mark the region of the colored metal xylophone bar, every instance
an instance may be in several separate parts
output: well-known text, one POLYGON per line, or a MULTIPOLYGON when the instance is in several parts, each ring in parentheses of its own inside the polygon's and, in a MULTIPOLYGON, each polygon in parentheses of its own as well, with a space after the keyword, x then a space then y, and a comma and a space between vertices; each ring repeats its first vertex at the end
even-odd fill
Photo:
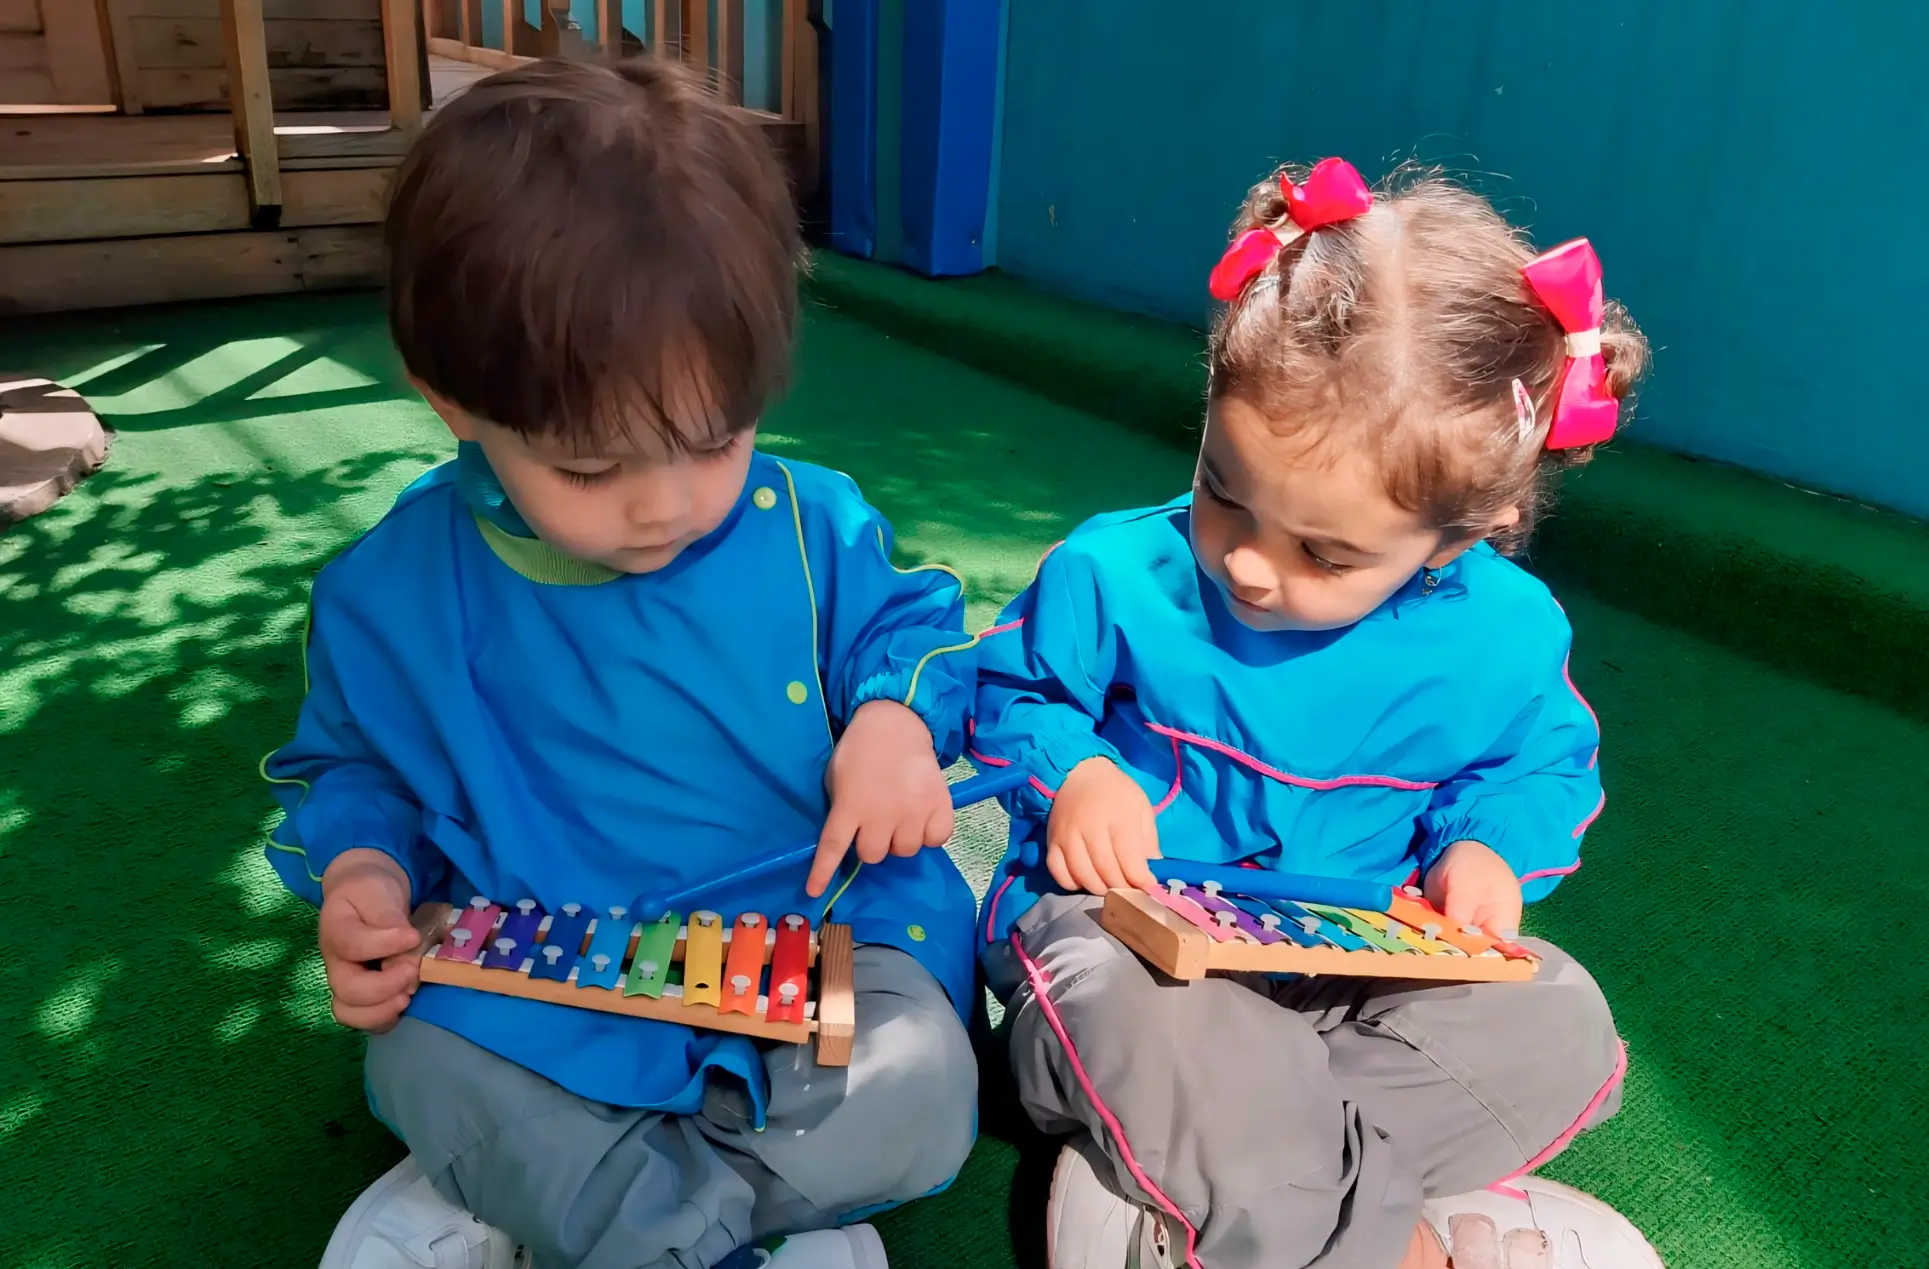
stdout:
POLYGON ((743 913, 730 920, 713 911, 669 912, 650 922, 637 921, 621 906, 597 916, 572 903, 551 914, 526 899, 507 907, 478 896, 464 909, 451 908, 430 922, 430 945, 421 963, 422 981, 793 1043, 815 1039, 817 1062, 829 1066, 849 1065, 854 1029, 851 927, 830 923, 814 931, 805 917, 792 913, 773 923, 758 913, 743 913), (816 967, 816 996, 811 996, 811 968, 816 967))
POLYGON ((1106 895, 1100 924, 1154 967, 1177 980, 1195 980, 1213 971, 1342 975, 1463 982, 1530 980, 1537 972, 1539 961, 1529 950, 1470 926, 1454 926, 1414 888, 1371 887, 1361 906, 1348 907, 1284 897, 1276 881, 1263 872, 1192 866, 1194 881, 1174 875, 1186 867, 1178 861, 1161 861, 1163 887, 1149 891, 1116 888, 1106 895), (1266 890, 1266 895, 1241 894, 1230 886, 1266 890))
MULTIPOLYGON (((745 912, 730 922, 702 906, 702 898, 784 871, 806 867, 818 848, 814 840, 664 896, 640 897, 636 916, 619 906, 598 917, 574 903, 548 914, 527 898, 508 908, 479 896, 463 909, 425 906, 416 919, 428 931, 421 980, 798 1044, 815 1037, 817 1061, 826 1066, 849 1065, 854 1032, 851 927, 827 923, 814 933, 803 915, 785 915, 773 927, 762 915, 745 912), (809 997, 810 968, 817 968, 818 996, 809 997)), ((980 774, 953 784, 949 794, 956 809, 1010 790, 1026 778, 1017 769, 980 774)))
MULTIPOLYGON (((1382 883, 1236 866, 1214 865, 1181 859, 1153 858, 1146 863, 1154 879, 1167 886, 1172 880, 1184 880, 1190 886, 1214 882, 1225 890, 1255 898, 1286 899, 1298 902, 1315 902, 1334 907, 1386 912, 1393 889, 1382 883)), ((1020 845, 1020 861, 1028 868, 1036 868, 1043 858, 1039 843, 1030 839, 1020 845)))

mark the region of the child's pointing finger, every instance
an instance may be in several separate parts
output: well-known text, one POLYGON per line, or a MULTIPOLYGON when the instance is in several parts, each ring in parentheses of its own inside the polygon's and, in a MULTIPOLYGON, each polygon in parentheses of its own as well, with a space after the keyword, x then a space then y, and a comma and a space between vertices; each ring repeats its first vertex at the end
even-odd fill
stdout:
POLYGON ((838 804, 834 803, 821 834, 814 860, 806 882, 806 893, 813 898, 821 897, 838 870, 856 835, 858 825, 853 815, 838 804))

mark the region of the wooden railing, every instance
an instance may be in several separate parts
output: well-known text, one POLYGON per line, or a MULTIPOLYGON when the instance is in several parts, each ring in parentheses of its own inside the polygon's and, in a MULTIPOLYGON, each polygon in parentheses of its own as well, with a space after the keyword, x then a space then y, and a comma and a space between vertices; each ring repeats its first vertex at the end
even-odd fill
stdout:
POLYGON ((290 128, 276 133, 262 0, 221 0, 229 91, 238 154, 246 166, 252 223, 268 229, 280 223, 282 168, 333 163, 382 163, 398 161, 425 120, 425 51, 487 66, 506 67, 540 56, 622 57, 646 47, 701 65, 720 93, 759 119, 803 196, 815 190, 819 151, 816 33, 806 17, 806 0, 750 0, 760 14, 771 17, 766 73, 755 97, 774 110, 744 106, 745 0, 652 0, 647 33, 624 29, 621 0, 596 0, 597 28, 588 36, 570 19, 570 0, 538 0, 541 28, 526 22, 526 0, 381 0, 389 120, 365 125, 290 128), (500 4, 500 49, 483 44, 482 4, 500 4))
POLYGON ((807 0, 682 0, 647 0, 639 30, 625 25, 623 0, 596 0, 591 7, 558 0, 422 0, 424 32, 430 53, 495 68, 506 68, 540 56, 620 58, 646 49, 702 67, 720 95, 760 116, 804 193, 815 184, 820 146, 816 33, 807 16, 807 0), (757 84, 746 85, 746 10, 769 20, 770 42, 757 84), (574 9, 593 7, 593 27, 587 30, 571 16, 574 9), (496 10, 492 42, 485 38, 484 5, 496 10), (541 20, 538 26, 528 20, 532 10, 541 20))
POLYGON ((273 228, 279 223, 282 203, 280 174, 285 163, 394 162, 407 148, 424 119, 423 53, 416 0, 380 0, 384 39, 388 124, 291 130, 289 135, 277 135, 270 81, 268 48, 264 17, 264 0, 221 0, 228 92, 238 154, 245 165, 252 223, 259 228, 273 228))

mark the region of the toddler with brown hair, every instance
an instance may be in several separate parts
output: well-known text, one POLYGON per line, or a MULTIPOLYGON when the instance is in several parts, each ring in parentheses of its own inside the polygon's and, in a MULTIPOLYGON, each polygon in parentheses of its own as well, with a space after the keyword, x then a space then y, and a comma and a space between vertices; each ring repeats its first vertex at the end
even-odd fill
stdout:
POLYGON ((1013 837, 984 918, 984 965, 1011 1012, 1012 1061, 1026 1109, 1043 1130, 1072 1134, 1055 1176, 1048 1230, 1054 1269, 1299 1269, 1531 1269, 1651 1269, 1660 1263, 1634 1228, 1602 1203, 1530 1174, 1579 1131, 1615 1113, 1625 1060, 1606 1001, 1579 963, 1542 941, 1534 982, 1445 986, 1345 978, 1217 977, 1182 987, 1161 981, 1095 920, 1107 888, 1151 885, 1151 856, 1422 886, 1452 921, 1513 934, 1523 907, 1579 868, 1579 843, 1602 809, 1596 720, 1566 672, 1571 630, 1545 586, 1505 558, 1526 540, 1554 475, 1610 436, 1647 351, 1620 307, 1604 302, 1594 250, 1580 239, 1538 256, 1484 200, 1438 176, 1406 177, 1373 194, 1350 165, 1330 160, 1255 185, 1210 287, 1225 306, 1211 332, 1209 406, 1191 495, 1160 507, 1099 516, 1059 545, 981 643, 974 757, 1031 776, 1010 802, 1013 837))
POLYGON ((942 768, 960 752, 973 683, 960 582, 945 570, 895 568, 889 527, 845 475, 757 451, 758 420, 788 381, 797 313, 798 228, 787 182, 755 123, 674 62, 647 57, 616 66, 544 60, 487 78, 438 111, 399 171, 387 219, 391 329, 411 379, 460 444, 314 581, 306 697, 292 738, 263 764, 286 812, 267 853, 289 889, 318 906, 318 940, 337 1020, 369 1033, 365 1084, 372 1109, 410 1153, 340 1220, 322 1269, 755 1269, 884 1269, 884 1247, 864 1216, 948 1185, 975 1136, 976 1066, 964 1022, 975 996, 972 892, 942 850, 953 820, 942 768), (622 923, 650 899, 697 894, 680 908, 838 920, 854 932, 855 1036, 848 1066, 820 1066, 806 1047, 421 982, 412 906, 483 897, 622 923), (815 868, 759 873, 754 865, 815 840, 815 868))

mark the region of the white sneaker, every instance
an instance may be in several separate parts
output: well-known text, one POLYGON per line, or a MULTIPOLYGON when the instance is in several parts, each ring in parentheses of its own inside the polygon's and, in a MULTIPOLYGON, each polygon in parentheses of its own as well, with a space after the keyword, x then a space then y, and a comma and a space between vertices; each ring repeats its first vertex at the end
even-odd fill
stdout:
POLYGON ((1426 1202, 1422 1212, 1442 1241, 1456 1264, 1485 1269, 1664 1269, 1663 1262, 1645 1238, 1626 1218, 1598 1199, 1539 1176, 1525 1176, 1509 1183, 1524 1199, 1485 1190, 1426 1202))
POLYGON ((1112 1163, 1091 1137, 1082 1133, 1062 1148, 1054 1172, 1046 1219, 1049 1269, 1176 1269, 1177 1262, 1163 1217, 1117 1191, 1112 1163))
POLYGON ((888 1269, 884 1246, 878 1232, 867 1223, 839 1228, 808 1232, 738 1249, 718 1264, 715 1269, 840 1269, 888 1269))
POLYGON ((491 1227, 441 1197, 411 1156, 405 1159, 364 1191, 340 1220, 324 1252, 319 1269, 528 1269, 528 1259, 505 1233, 491 1227))

